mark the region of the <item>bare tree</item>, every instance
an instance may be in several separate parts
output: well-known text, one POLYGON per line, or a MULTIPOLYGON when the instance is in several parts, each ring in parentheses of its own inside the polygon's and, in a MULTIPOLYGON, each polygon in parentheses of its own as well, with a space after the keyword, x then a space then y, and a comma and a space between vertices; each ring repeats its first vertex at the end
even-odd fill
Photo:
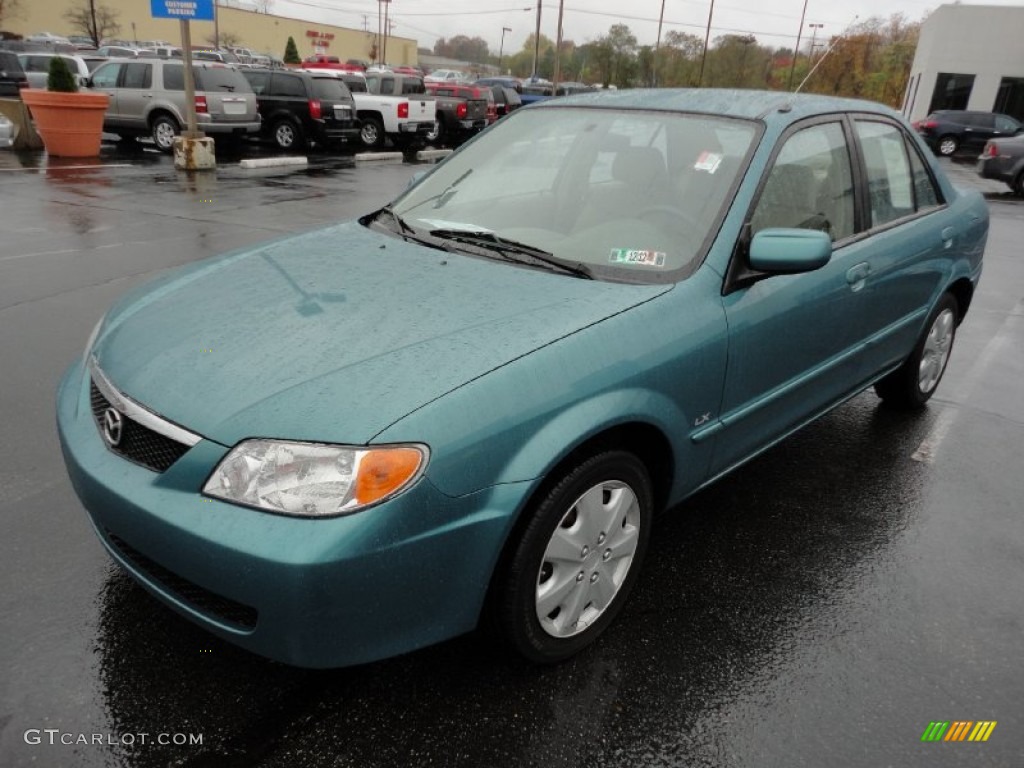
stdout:
POLYGON ((256 0, 255 5, 257 13, 269 14, 273 5, 274 0, 256 0))
POLYGON ((72 8, 65 12, 64 17, 74 29, 91 38, 98 47, 103 39, 117 35, 120 31, 120 25, 117 19, 118 13, 106 6, 96 4, 96 0, 81 0, 80 7, 72 8))
MULTIPOLYGON (((219 44, 221 48, 232 48, 240 45, 241 39, 239 35, 225 31, 220 31, 219 44)), ((204 39, 213 47, 216 47, 218 42, 212 33, 204 39)))

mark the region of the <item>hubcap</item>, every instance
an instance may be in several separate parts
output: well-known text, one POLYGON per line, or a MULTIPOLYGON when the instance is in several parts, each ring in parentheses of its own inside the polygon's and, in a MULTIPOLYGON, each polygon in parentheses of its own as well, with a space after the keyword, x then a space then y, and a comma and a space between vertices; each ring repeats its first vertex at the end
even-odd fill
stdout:
POLYGON ((945 155, 952 155, 956 148, 956 143, 952 140, 948 139, 944 140, 940 143, 940 152, 945 155))
POLYGON ((937 385, 950 354, 954 335, 955 319, 953 311, 945 308, 936 318, 928 332, 922 351, 919 369, 919 388, 922 394, 929 394, 937 385))
POLYGON ((364 143, 373 144, 377 142, 377 133, 376 126, 367 123, 362 130, 362 136, 364 143))
POLYGON ((277 141, 280 146, 285 147, 290 147, 294 141, 294 132, 290 125, 283 124, 277 128, 277 141))
POLYGON ((172 145, 175 132, 174 128, 168 122, 161 122, 156 126, 155 135, 155 140, 159 147, 166 148, 172 145))
POLYGON ((637 497, 630 487, 619 481, 605 481, 590 488, 573 503, 560 521, 547 545, 538 574, 535 598, 536 613, 542 628, 551 636, 563 638, 578 634, 593 624, 613 601, 627 576, 638 544, 640 511, 637 497))

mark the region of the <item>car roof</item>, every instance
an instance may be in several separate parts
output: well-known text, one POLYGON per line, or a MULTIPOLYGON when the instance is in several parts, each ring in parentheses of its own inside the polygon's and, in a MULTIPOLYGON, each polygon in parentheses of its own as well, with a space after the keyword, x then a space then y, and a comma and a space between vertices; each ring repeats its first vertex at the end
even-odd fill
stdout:
POLYGON ((553 100, 538 102, 530 108, 555 108, 572 105, 642 110, 665 110, 701 113, 747 119, 764 119, 773 113, 786 114, 785 122, 817 114, 847 111, 871 112, 899 118, 899 113, 883 105, 870 101, 819 95, 739 89, 703 89, 621 89, 613 91, 600 91, 563 96, 553 100))

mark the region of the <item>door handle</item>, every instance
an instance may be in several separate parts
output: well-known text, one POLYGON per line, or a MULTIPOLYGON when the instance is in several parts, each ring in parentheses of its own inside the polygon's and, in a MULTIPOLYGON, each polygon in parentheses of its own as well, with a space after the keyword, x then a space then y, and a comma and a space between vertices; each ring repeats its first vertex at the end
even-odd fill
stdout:
POLYGON ((869 274, 871 270, 870 265, 865 261, 854 266, 847 271, 846 276, 847 282, 857 290, 869 274))

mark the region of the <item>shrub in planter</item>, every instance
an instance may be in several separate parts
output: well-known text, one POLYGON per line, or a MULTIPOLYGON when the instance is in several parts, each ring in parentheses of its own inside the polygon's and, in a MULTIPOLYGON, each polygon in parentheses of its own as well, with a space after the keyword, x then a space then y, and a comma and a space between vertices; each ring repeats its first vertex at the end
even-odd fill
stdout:
POLYGON ((93 157, 99 155, 104 115, 109 103, 109 97, 103 93, 78 92, 78 85, 65 60, 57 55, 51 59, 48 80, 48 90, 25 88, 21 97, 29 109, 48 154, 53 156, 74 157, 93 157))

